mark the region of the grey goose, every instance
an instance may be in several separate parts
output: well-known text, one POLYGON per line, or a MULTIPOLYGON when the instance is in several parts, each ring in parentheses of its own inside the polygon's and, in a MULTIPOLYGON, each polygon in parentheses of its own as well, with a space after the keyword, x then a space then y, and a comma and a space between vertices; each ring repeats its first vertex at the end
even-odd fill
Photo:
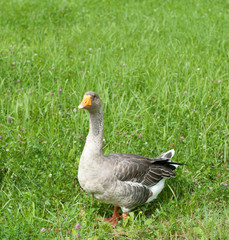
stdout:
POLYGON ((133 154, 123 153, 115 153, 108 155, 104 155, 103 149, 104 122, 103 117, 102 104, 100 98, 97 93, 90 91, 85 93, 83 100, 78 107, 80 109, 86 109, 89 113, 89 132, 87 136, 85 145, 80 159, 78 171, 78 179, 81 187, 95 198, 105 203, 114 205, 114 211, 111 218, 105 218, 104 220, 109 222, 114 227, 116 226, 120 217, 118 211, 120 207, 122 211, 123 222, 125 220, 129 212, 136 207, 149 202, 157 198, 158 195, 164 187, 165 182, 165 178, 172 178, 177 175, 172 171, 177 168, 178 165, 183 165, 180 163, 174 163, 170 161, 175 152, 173 149, 155 158, 151 158, 133 154))

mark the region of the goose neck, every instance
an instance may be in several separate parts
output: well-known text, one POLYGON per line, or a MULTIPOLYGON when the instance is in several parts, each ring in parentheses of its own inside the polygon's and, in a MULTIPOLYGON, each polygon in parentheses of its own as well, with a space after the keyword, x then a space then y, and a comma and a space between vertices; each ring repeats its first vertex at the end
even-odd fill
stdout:
POLYGON ((100 153, 102 152, 103 144, 103 140, 104 126, 103 113, 101 108, 99 111, 93 112, 89 112, 89 133, 87 137, 86 145, 89 145, 91 150, 94 152, 98 152, 100 153))

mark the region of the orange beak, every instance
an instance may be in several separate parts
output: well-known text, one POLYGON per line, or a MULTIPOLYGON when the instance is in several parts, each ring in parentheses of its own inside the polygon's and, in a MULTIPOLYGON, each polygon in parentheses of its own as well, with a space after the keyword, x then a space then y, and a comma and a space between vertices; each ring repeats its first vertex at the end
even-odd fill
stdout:
POLYGON ((84 95, 83 99, 81 103, 78 107, 80 109, 87 109, 91 107, 91 96, 89 95, 84 95))

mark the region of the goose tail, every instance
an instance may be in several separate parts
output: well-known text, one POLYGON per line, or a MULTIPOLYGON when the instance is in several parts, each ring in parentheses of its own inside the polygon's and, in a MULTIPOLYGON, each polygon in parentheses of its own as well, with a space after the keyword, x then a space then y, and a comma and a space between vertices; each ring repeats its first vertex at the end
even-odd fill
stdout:
POLYGON ((169 165, 169 166, 173 168, 173 170, 175 169, 180 165, 186 165, 182 163, 172 162, 171 162, 173 155, 174 157, 175 151, 176 150, 172 149, 166 152, 167 153, 162 153, 160 157, 162 160, 167 160, 169 165))

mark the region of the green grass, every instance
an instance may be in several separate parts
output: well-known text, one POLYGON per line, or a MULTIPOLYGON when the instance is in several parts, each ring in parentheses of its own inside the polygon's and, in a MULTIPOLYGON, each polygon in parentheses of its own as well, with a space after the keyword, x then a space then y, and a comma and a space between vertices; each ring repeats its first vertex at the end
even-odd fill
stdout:
POLYGON ((214 1, 193 0, 189 1, 78 1, 74 0, 62 1, 9 0, 0 2, 0 111, 0 191, 0 239, 75 239, 79 233, 82 239, 228 239, 229 200, 228 183, 229 153, 228 143, 229 135, 229 76, 228 72, 229 46, 229 2, 224 0, 214 1), (81 189, 77 180, 78 164, 88 130, 88 114, 84 111, 73 111, 81 101, 84 93, 87 89, 98 92, 103 102, 105 124, 104 153, 127 152, 153 157, 170 149, 172 144, 176 152, 173 160, 188 164, 176 170, 177 178, 168 180, 165 189, 154 202, 135 209, 123 226, 121 222, 115 230, 96 219, 112 215, 112 206, 101 203, 93 199, 81 189), (80 230, 73 229, 78 222, 81 226, 80 230), (179 140, 182 135, 185 141, 179 140), (41 233, 43 227, 47 230, 41 233), (123 132, 128 133, 124 138, 123 132), (137 137, 141 132, 142 138, 137 137))

